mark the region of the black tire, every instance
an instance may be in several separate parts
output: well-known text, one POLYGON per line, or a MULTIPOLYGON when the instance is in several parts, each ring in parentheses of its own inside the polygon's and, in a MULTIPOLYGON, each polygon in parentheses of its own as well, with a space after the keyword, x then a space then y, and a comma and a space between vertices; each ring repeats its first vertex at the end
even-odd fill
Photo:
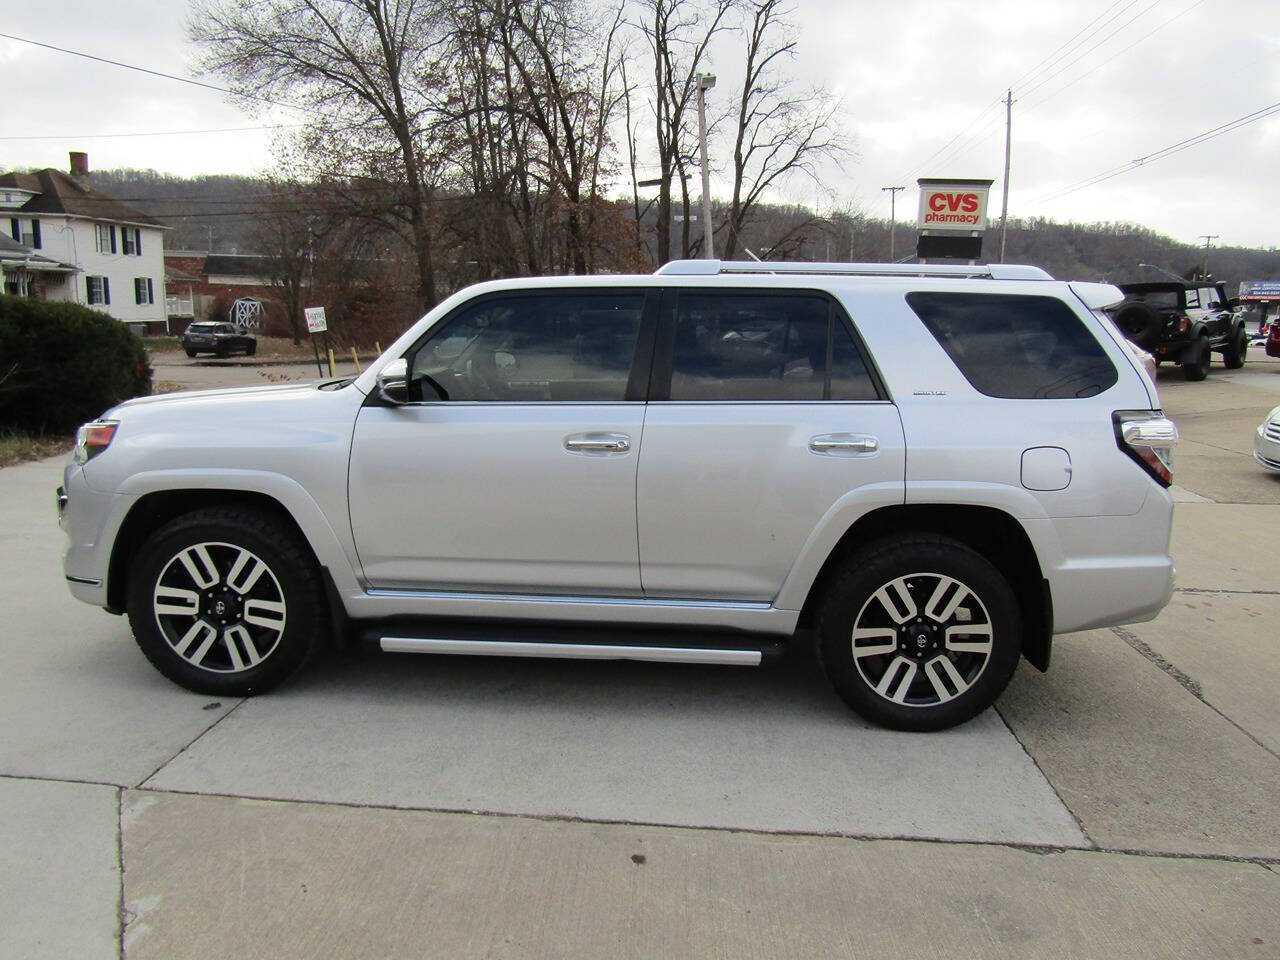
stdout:
POLYGON ((1187 381, 1194 382, 1203 381, 1209 373, 1211 360, 1211 351, 1208 337, 1202 335, 1196 339, 1191 355, 1182 365, 1184 377, 1187 381))
POLYGON ((316 561, 296 533, 268 515, 241 508, 206 508, 181 516, 162 527, 143 544, 131 565, 127 609, 135 639, 146 658, 166 677, 191 691, 216 696, 247 696, 270 690, 301 668, 310 659, 326 632, 327 612, 316 561), (264 568, 261 572, 251 561, 260 561, 264 568), (250 559, 235 566, 246 553, 250 559))
POLYGON ((1112 312, 1116 324, 1128 340, 1147 350, 1158 342, 1163 332, 1163 321, 1158 311, 1144 301, 1136 300, 1122 303, 1112 312))
POLYGON ((246 349, 246 356, 254 356, 256 353, 256 342, 250 342, 246 349))
POLYGON ((1223 350, 1223 361, 1227 369, 1240 369, 1246 363, 1249 340, 1247 331, 1242 328, 1223 350))
POLYGON ((198 352, 193 349, 185 348, 186 355, 190 358, 195 358, 198 352))
POLYGON ((930 731, 945 729, 967 721, 991 705, 1009 683, 1021 654, 1021 611, 1009 583, 987 559, 957 541, 936 535, 914 534, 873 543, 850 556, 822 600, 817 619, 817 649, 823 669, 839 696, 856 712, 871 722, 897 730, 930 731), (900 584, 926 595, 923 601, 909 593, 915 610, 900 624, 898 614, 906 613, 904 602, 894 613, 879 598, 900 584), (983 619, 990 639, 984 652, 948 649, 953 642, 963 647, 982 648, 983 619), (930 613, 930 603, 947 578, 965 588, 947 587, 930 613), (854 629, 883 634, 878 638, 854 637, 854 629), (973 634, 960 629, 967 623, 974 626, 973 634), (871 648, 884 648, 883 653, 867 653, 871 648), (953 600, 959 605, 948 613, 953 600), (865 652, 855 657, 855 647, 865 652))

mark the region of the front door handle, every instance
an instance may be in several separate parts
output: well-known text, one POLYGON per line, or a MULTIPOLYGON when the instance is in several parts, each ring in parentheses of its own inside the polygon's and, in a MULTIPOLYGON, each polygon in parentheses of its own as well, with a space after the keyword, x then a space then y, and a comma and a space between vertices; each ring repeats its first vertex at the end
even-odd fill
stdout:
POLYGON ((571 435, 565 438, 564 447, 570 453, 587 455, 616 454, 626 453, 630 450, 631 440, 626 434, 594 432, 571 435))
POLYGON ((878 440, 875 436, 844 433, 836 433, 812 437, 809 442, 809 447, 812 452, 822 455, 843 456, 868 456, 876 453, 879 447, 878 440))

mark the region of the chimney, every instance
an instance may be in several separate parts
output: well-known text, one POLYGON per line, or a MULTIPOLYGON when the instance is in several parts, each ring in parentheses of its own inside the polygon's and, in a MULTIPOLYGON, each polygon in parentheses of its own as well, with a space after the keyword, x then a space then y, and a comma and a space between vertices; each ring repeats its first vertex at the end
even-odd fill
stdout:
POLYGON ((70 163, 70 175, 75 182, 84 189, 88 190, 91 186, 87 152, 73 151, 69 153, 70 163))

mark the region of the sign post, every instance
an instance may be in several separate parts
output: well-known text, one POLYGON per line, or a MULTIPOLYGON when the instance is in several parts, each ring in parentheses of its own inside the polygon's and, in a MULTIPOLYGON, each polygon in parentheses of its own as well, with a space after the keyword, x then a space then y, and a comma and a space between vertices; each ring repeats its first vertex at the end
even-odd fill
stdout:
POLYGON ((318 374, 323 378, 323 374, 318 346, 314 335, 322 332, 327 333, 327 324, 324 307, 305 307, 304 312, 306 324, 313 346, 318 374))
POLYGON ((987 202, 992 179, 951 180, 922 178, 917 181, 920 188, 917 255, 921 261, 927 258, 943 258, 964 259, 974 262, 981 256, 983 234, 987 227, 987 202))

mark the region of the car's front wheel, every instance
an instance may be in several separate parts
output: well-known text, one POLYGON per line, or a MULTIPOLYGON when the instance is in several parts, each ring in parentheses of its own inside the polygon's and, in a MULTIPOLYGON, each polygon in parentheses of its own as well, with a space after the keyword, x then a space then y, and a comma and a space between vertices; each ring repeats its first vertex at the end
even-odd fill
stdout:
POLYGON ((325 606, 315 561, 296 533, 269 515, 240 508, 208 508, 186 514, 165 525, 143 544, 132 565, 128 596, 128 616, 138 645, 153 665, 169 679, 193 691, 212 695, 245 696, 269 690, 299 669, 317 647, 325 626, 325 606))
POLYGON ((983 556, 955 540, 923 534, 875 543, 851 556, 827 592, 818 615, 818 653, 825 672, 840 697, 863 718, 890 728, 914 731, 939 730, 962 723, 991 705, 1009 683, 1020 656, 1021 620, 1018 603, 1005 577, 983 556))

